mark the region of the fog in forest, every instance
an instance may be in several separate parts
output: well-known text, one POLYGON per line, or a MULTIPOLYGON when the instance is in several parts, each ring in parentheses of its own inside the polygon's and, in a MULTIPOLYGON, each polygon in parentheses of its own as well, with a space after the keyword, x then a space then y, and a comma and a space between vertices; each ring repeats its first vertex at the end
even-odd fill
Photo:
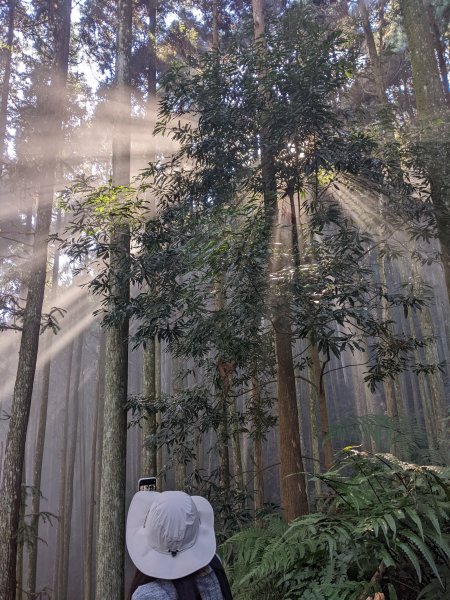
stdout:
POLYGON ((125 549, 125 515, 141 477, 157 476, 157 490, 180 490, 207 497, 214 507, 217 542, 236 599, 335 598, 382 600, 446 598, 450 588, 449 552, 450 238, 449 6, 442 0, 281 1, 269 0, 159 3, 155 0, 80 1, 0 0, 0 600, 124 600, 135 569, 125 549))

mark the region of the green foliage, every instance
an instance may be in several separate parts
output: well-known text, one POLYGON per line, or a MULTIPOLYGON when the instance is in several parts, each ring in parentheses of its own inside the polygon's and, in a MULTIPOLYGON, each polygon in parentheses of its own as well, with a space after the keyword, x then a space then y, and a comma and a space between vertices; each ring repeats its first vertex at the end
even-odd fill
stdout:
POLYGON ((299 518, 288 526, 280 524, 278 532, 271 524, 261 530, 249 529, 236 534, 222 546, 231 568, 235 597, 251 599, 353 600, 366 598, 376 591, 384 592, 387 598, 399 598, 403 600, 448 598, 450 586, 448 562, 450 558, 450 472, 448 468, 426 467, 400 461, 391 455, 362 453, 349 446, 333 470, 319 477, 329 491, 327 510, 299 518))
POLYGON ((394 418, 384 414, 369 414, 360 416, 353 416, 338 424, 334 424, 330 427, 329 436, 338 442, 357 444, 364 444, 364 447, 371 447, 377 452, 385 453, 393 450, 397 456, 407 461, 417 462, 421 464, 434 464, 445 465, 447 461, 447 447, 440 448, 436 439, 436 447, 431 447, 424 426, 416 422, 413 418, 406 415, 400 416, 394 418))

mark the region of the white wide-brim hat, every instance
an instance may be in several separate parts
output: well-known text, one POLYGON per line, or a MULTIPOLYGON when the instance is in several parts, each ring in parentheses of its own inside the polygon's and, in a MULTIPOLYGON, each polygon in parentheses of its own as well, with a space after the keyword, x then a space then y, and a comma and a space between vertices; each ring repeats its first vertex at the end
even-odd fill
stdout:
POLYGON ((173 580, 189 575, 210 563, 216 551, 216 540, 214 530, 214 514, 211 505, 205 498, 198 496, 190 496, 183 492, 172 491, 162 492, 139 491, 134 496, 129 507, 126 528, 126 543, 131 560, 141 572, 152 577, 173 580))

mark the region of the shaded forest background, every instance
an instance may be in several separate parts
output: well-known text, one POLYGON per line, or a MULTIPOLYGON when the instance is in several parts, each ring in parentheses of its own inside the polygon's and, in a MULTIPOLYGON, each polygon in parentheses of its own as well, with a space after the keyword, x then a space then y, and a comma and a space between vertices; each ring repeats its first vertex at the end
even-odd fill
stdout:
MULTIPOLYGON (((326 477, 346 452, 362 452, 361 464, 375 453, 388 453, 409 464, 447 466, 449 462, 450 225, 449 214, 449 6, 448 0, 198 1, 0 0, 0 328, 0 458, 2 481, 0 504, 0 595, 6 599, 122 598, 132 570, 124 551, 124 515, 140 476, 157 475, 159 489, 179 489, 208 496, 214 506, 220 543, 250 525, 276 536, 265 518, 281 514, 286 522, 325 510, 334 489, 326 477)), ((403 551, 415 568, 414 596, 397 586, 398 598, 416 598, 422 586, 434 584, 434 561, 422 549, 423 580, 409 551, 403 551)), ((394 596, 395 581, 384 574, 390 563, 385 555, 381 577, 360 576, 394 596)), ((374 590, 349 586, 349 599, 374 590)), ((246 573, 234 564, 235 581, 246 573)))

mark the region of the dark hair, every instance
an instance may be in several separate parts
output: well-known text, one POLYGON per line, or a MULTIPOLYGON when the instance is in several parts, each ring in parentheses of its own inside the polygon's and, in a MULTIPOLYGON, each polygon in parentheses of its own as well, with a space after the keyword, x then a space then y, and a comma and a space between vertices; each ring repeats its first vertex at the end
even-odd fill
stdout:
MULTIPOLYGON (((172 581, 175 587, 178 600, 202 600, 195 581, 197 571, 185 577, 173 580, 172 581)), ((148 576, 136 569, 136 571, 130 587, 130 592, 127 600, 131 600, 133 595, 137 588, 151 582, 156 581, 156 578, 148 576)))

